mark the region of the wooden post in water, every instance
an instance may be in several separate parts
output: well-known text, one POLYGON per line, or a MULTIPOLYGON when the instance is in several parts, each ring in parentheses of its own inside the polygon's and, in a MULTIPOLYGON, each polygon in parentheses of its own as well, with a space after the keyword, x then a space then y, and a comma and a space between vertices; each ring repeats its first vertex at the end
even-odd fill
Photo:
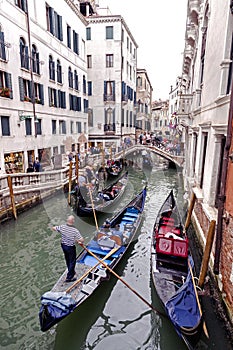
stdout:
POLYGON ((72 179, 72 165, 73 165, 72 161, 70 161, 69 166, 69 179, 68 194, 68 203, 70 206, 71 202, 71 195, 72 179))
POLYGON ((79 159, 78 154, 76 154, 75 159, 75 167, 76 179, 78 183, 79 171, 79 159))
POLYGON ((200 274, 198 282, 198 286, 202 288, 204 284, 205 277, 208 269, 209 260, 213 242, 214 238, 216 222, 217 221, 213 220, 210 223, 209 229, 208 231, 206 244, 203 258, 201 268, 200 274))
POLYGON ((10 175, 8 175, 7 179, 10 195, 11 200, 12 212, 15 219, 17 219, 17 214, 15 202, 14 195, 13 191, 12 180, 10 175))
POLYGON ((190 205, 188 211, 188 213, 185 224, 185 229, 186 231, 189 226, 191 221, 192 212, 195 204, 195 200, 196 198, 194 193, 193 191, 191 198, 190 205))

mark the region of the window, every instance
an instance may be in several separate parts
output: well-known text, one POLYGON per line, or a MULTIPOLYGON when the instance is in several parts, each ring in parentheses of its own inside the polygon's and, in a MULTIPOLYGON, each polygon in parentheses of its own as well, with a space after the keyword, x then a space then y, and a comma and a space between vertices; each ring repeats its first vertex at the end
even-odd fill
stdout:
POLYGON ((88 110, 88 125, 89 127, 93 127, 94 124, 93 119, 93 111, 90 107, 88 110))
POLYGON ((25 118, 25 122, 26 134, 28 136, 32 135, 32 120, 31 118, 27 118, 26 120, 25 118))
POLYGON ((32 45, 32 71, 35 73, 40 74, 40 69, 39 58, 39 54, 37 49, 35 45, 32 45))
POLYGON ((35 103, 44 105, 44 90, 43 85, 34 82, 34 89, 35 103))
POLYGON ((49 59, 49 79, 55 81, 55 62, 54 62, 52 57, 50 54, 49 59))
POLYGON ((79 55, 79 36, 73 29, 73 51, 77 54, 79 55))
POLYGON ((112 67, 113 67, 113 54, 107 54, 106 57, 106 66, 107 68, 112 67))
POLYGON ((88 113, 88 109, 89 103, 87 102, 90 102, 86 99, 83 99, 83 101, 84 113, 88 113))
POLYGON ((6 60, 6 45, 4 39, 4 32, 0 31, 0 57, 2 60, 6 60))
POLYGON ((5 116, 1 116, 1 124, 2 136, 10 136, 10 130, 9 117, 5 116))
POLYGON ((3 97, 12 98, 12 83, 11 74, 0 70, 0 97, 3 97))
POLYGON ((62 69, 61 65, 60 60, 57 60, 57 81, 58 83, 62 83, 62 69))
POLYGON ((57 107, 57 93, 56 89, 50 88, 49 86, 48 90, 49 102, 49 106, 52 107, 57 107))
POLYGON ((58 90, 58 107, 61 108, 65 109, 66 107, 66 92, 64 91, 58 90))
POLYGON ((75 69, 74 74, 74 86, 75 90, 79 91, 79 83, 77 71, 75 69))
POLYGON ((74 132, 74 123, 72 120, 70 123, 70 133, 73 134, 74 132))
POLYGON ((91 40, 91 28, 86 28, 86 40, 91 40))
POLYGON ((92 96, 92 81, 88 81, 88 96, 92 96))
POLYGON ((41 119, 37 119, 37 122, 35 123, 36 131, 36 135, 42 135, 42 126, 41 119))
POLYGON ((76 129, 77 133, 81 133, 82 132, 81 123, 82 122, 76 122, 76 129))
POLYGON ((21 36, 20 41, 20 53, 21 67, 29 70, 29 54, 28 47, 26 45, 25 41, 21 36))
POLYGON ((67 27, 67 47, 71 48, 71 28, 68 24, 67 27))
POLYGON ((71 88, 73 88, 73 73, 71 69, 71 67, 69 67, 68 70, 68 86, 71 88))
POLYGON ((81 111, 81 97, 78 97, 74 95, 70 94, 69 94, 70 110, 79 111, 81 111))
POLYGON ((84 74, 83 77, 83 93, 86 94, 86 78, 84 74))
POLYGON ((46 14, 47 26, 47 30, 58 39, 61 41, 63 41, 62 21, 62 17, 59 15, 57 13, 54 9, 47 4, 46 5, 46 14))
POLYGON ((22 10, 25 12, 27 12, 27 1, 25 0, 15 0, 15 2, 16 6, 17 6, 22 10))
POLYGON ((106 29, 106 39, 113 39, 113 26, 107 26, 106 29))
POLYGON ((56 127, 57 121, 56 120, 52 120, 52 134, 55 135, 56 133, 56 127))
POLYGON ((104 101, 115 101, 115 81, 105 81, 104 84, 104 101))
POLYGON ((60 147, 60 153, 63 154, 65 153, 65 147, 66 146, 62 145, 60 147))
POLYGON ((24 101, 31 102, 32 94, 32 86, 31 81, 24 79, 20 77, 19 78, 19 85, 20 97, 20 101, 24 101))
POLYGON ((66 134, 66 122, 64 120, 60 120, 59 123, 59 134, 66 134))
POLYGON ((87 68, 92 68, 92 56, 91 55, 87 55, 87 68))

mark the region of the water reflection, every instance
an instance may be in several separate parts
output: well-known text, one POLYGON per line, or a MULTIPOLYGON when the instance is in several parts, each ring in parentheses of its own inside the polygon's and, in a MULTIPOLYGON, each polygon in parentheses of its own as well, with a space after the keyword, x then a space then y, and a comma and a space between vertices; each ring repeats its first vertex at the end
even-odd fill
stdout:
MULTIPOLYGON (((113 277, 86 302, 82 305, 72 314, 46 333, 40 332, 38 315, 41 294, 50 289, 66 267, 60 245, 60 235, 50 230, 51 225, 62 224, 73 209, 68 205, 66 195, 61 193, 33 209, 20 215, 17 221, 11 221, 1 226, 0 240, 1 295, 0 306, 0 348, 7 350, 39 350, 44 349, 67 350, 106 349, 111 350, 134 349, 147 350, 145 349, 180 350, 185 349, 184 345, 175 332, 170 322, 149 309, 147 305, 135 295, 120 281, 113 277)), ((161 309, 156 293, 151 285, 150 272, 150 256, 149 252, 152 229, 155 217, 168 192, 173 188, 184 216, 183 202, 182 175, 175 170, 162 169, 160 165, 145 173, 137 165, 129 172, 130 182, 124 197, 111 211, 115 211, 130 201, 133 195, 141 189, 147 180, 148 190, 143 221, 138 237, 120 264, 116 272, 134 289, 157 308, 161 309)), ((92 238, 95 227, 95 222, 89 219, 85 220, 76 217, 76 224, 87 241, 92 238)), ((99 226, 104 220, 104 216, 98 219, 99 226)), ((107 217, 113 214, 107 213, 107 217)))

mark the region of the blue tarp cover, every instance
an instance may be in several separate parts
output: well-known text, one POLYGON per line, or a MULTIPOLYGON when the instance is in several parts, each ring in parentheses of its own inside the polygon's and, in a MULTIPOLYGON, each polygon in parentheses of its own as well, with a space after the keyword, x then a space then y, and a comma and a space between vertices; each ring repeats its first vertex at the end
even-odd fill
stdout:
POLYGON ((171 320, 175 326, 178 331, 180 327, 192 328, 198 325, 201 317, 196 297, 191 275, 189 271, 186 282, 183 285, 173 297, 169 300, 167 302, 165 306, 168 314, 171 320))

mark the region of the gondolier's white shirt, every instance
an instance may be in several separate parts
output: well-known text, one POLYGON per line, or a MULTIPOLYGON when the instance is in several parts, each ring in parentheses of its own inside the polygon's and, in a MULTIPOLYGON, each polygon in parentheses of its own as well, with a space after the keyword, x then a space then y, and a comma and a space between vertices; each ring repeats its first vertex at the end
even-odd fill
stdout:
POLYGON ((62 224, 64 225, 55 226, 56 231, 60 232, 61 234, 61 243, 66 245, 69 246, 74 246, 76 242, 77 241, 81 239, 82 239, 82 237, 79 231, 79 230, 72 226, 66 224, 62 224))

